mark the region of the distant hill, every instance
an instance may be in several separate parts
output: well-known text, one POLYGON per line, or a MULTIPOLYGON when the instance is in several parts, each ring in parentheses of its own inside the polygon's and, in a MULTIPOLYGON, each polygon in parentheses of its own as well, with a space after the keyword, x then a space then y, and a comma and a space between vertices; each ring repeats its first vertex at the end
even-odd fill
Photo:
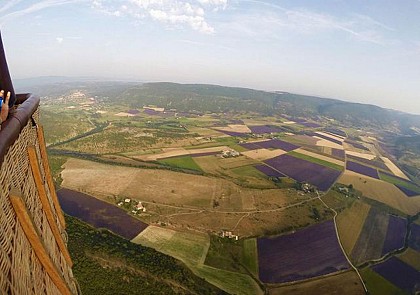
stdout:
POLYGON ((365 127, 378 128, 403 135, 412 135, 419 134, 413 129, 420 128, 420 115, 413 115, 372 105, 347 102, 340 100, 281 92, 269 92, 244 88, 199 84, 182 84, 162 82, 154 83, 99 81, 95 78, 86 78, 45 77, 16 81, 16 90, 21 91, 30 91, 41 96, 51 96, 58 95, 78 89, 83 90, 93 96, 98 96, 108 103, 124 104, 131 108, 141 108, 146 105, 156 105, 170 109, 173 108, 179 111, 188 111, 195 110, 199 112, 257 112, 268 115, 273 114, 286 114, 291 117, 302 117, 315 119, 324 118, 333 119, 343 124, 354 127, 365 127))

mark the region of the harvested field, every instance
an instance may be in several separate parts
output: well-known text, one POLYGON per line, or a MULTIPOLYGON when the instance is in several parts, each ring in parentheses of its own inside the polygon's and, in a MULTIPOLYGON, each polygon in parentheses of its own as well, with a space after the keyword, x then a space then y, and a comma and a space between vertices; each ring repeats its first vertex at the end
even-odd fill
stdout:
POLYGON ((57 193, 61 207, 66 214, 76 217, 97 228, 105 228, 127 239, 131 239, 148 227, 148 225, 129 215, 122 209, 83 193, 66 189, 60 189, 57 193))
POLYGON ((387 166, 392 173, 397 176, 403 178, 407 180, 409 180, 409 178, 393 163, 389 158, 385 157, 381 157, 381 158, 387 166))
POLYGON ((379 177, 377 169, 366 166, 363 165, 355 162, 349 161, 347 161, 346 165, 346 169, 360 174, 366 176, 368 176, 374 178, 379 179, 379 177))
POLYGON ((318 134, 317 135, 328 140, 332 140, 334 142, 338 144, 342 143, 345 140, 342 137, 334 135, 329 133, 318 131, 314 133, 318 134))
POLYGON ((225 127, 214 127, 213 129, 220 131, 225 132, 243 133, 251 133, 251 131, 248 127, 247 125, 239 124, 232 124, 225 127))
POLYGON ((286 153, 287 152, 280 149, 272 150, 271 150, 260 148, 262 149, 256 149, 243 152, 241 154, 252 159, 258 160, 263 161, 261 160, 266 160, 278 156, 282 155, 286 153))
POLYGON ((278 287, 273 287, 269 289, 269 295, 306 295, 311 294, 334 295, 364 295, 365 293, 362 285, 357 274, 353 271, 348 271, 346 272, 340 273, 307 281, 300 283, 278 287))
POLYGON ((301 148, 293 151, 293 153, 297 153, 301 154, 314 158, 324 161, 329 162, 342 167, 344 166, 344 162, 330 157, 315 153, 301 148))
POLYGON ((406 195, 409 197, 420 195, 420 186, 410 181, 408 181, 403 178, 398 177, 387 173, 381 172, 380 175, 380 179, 393 184, 399 189, 406 195))
POLYGON ((382 250, 382 256, 390 252, 404 247, 404 243, 407 227, 407 220, 396 216, 390 215, 389 218, 388 228, 382 250))
POLYGON ((286 154, 275 158, 264 161, 268 165, 274 168, 284 174, 300 182, 307 182, 318 187, 320 190, 325 191, 332 185, 339 176, 341 172, 321 165, 309 162, 305 160, 294 157, 286 154))
POLYGON ((354 247, 358 239, 361 232, 362 232, 363 226, 368 215, 370 208, 371 207, 367 204, 359 201, 355 201, 352 206, 352 207, 347 209, 338 215, 337 220, 337 225, 340 239, 345 250, 347 254, 352 253, 354 247))
POLYGON ((261 281, 272 284, 302 280, 328 274, 349 268, 348 263, 338 243, 333 222, 329 221, 297 231, 294 233, 272 238, 268 237, 258 238, 259 274, 261 281))
POLYGON ((162 153, 148 154, 135 156, 134 158, 145 161, 156 161, 156 160, 168 158, 181 156, 188 155, 200 154, 215 153, 220 152, 224 150, 229 150, 230 148, 226 146, 215 146, 217 147, 212 147, 196 149, 173 148, 164 148, 162 153))
POLYGON ((360 158, 366 159, 369 160, 373 160, 376 156, 370 153, 363 153, 352 151, 346 149, 345 153, 348 155, 354 156, 360 158))
POLYGON ((63 181, 62 186, 72 189, 85 191, 91 194, 104 199, 114 196, 121 196, 128 197, 144 201, 155 202, 159 204, 164 204, 180 206, 192 206, 202 208, 210 208, 212 198, 224 195, 226 199, 233 198, 240 198, 240 194, 257 194, 261 191, 257 189, 244 189, 228 181, 222 179, 188 174, 162 170, 142 169, 108 165, 87 161, 75 159, 69 159, 64 166, 64 170, 62 173, 63 181))
POLYGON ((332 148, 339 149, 343 150, 344 149, 342 145, 340 144, 335 143, 317 136, 314 136, 312 137, 317 139, 316 146, 328 147, 332 148))
POLYGON ((352 251, 351 254, 352 261, 357 265, 367 261, 380 258, 382 255, 382 251, 387 232, 389 220, 389 216, 385 213, 374 207, 371 208, 363 226, 362 230, 352 251))
POLYGON ((372 269, 374 271, 393 284, 399 288, 409 293, 414 294, 420 290, 419 281, 420 283, 420 272, 414 268, 395 257, 391 257, 391 258, 380 264, 373 266, 372 269))
POLYGON ((347 185, 353 184, 354 188, 362 192, 365 196, 386 204, 407 214, 413 215, 420 211, 420 198, 408 198, 396 187, 392 184, 379 180, 368 177, 365 177, 357 173, 349 171, 345 171, 338 181, 340 183, 347 185))

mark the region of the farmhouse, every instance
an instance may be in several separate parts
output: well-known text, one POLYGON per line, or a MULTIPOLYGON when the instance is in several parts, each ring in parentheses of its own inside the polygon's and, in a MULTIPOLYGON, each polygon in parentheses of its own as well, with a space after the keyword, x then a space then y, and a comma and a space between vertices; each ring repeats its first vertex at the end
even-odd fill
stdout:
POLYGON ((222 157, 225 158, 236 157, 240 156, 240 153, 234 150, 223 150, 222 153, 222 157))
POLYGON ((129 198, 127 198, 123 201, 126 203, 130 203, 131 201, 131 199, 129 198))

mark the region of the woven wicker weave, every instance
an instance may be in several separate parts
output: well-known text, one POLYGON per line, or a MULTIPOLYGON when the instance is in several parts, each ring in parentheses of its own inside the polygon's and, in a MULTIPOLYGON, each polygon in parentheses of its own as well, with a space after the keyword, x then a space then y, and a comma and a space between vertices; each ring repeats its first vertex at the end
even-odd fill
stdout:
POLYGON ((59 221, 60 208, 55 208, 46 180, 45 170, 42 164, 40 149, 40 144, 38 140, 36 126, 39 122, 39 114, 37 110, 21 132, 18 138, 7 152, 1 165, 0 174, 0 294, 61 294, 53 281, 46 272, 34 251, 18 219, 10 200, 10 193, 13 187, 19 191, 47 253, 68 287, 73 294, 78 294, 77 285, 73 277, 72 271, 58 245, 41 204, 28 158, 28 147, 35 147, 42 178, 49 202, 53 211, 54 218, 62 238, 67 244, 67 236, 59 221))

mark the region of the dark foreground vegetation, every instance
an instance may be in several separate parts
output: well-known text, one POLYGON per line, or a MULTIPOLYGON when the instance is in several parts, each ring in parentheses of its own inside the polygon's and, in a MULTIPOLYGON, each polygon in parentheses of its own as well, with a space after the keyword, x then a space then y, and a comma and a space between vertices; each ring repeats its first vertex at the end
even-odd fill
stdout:
POLYGON ((68 247, 74 263, 73 271, 76 278, 84 295, 95 294, 108 295, 123 294, 127 295, 132 294, 226 294, 204 280, 194 275, 185 265, 173 258, 149 248, 134 244, 106 230, 97 230, 73 217, 66 216, 69 239, 68 247))

